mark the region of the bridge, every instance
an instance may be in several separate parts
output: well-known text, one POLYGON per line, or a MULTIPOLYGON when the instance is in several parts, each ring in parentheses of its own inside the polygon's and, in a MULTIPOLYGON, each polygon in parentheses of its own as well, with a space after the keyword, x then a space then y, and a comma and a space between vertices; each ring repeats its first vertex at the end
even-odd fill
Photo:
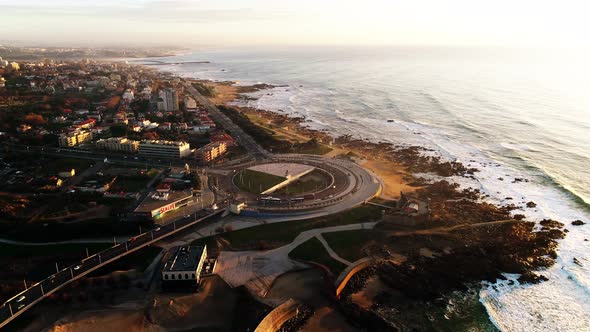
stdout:
POLYGON ((34 284, 5 302, 0 307, 0 329, 21 314, 52 294, 58 291, 67 285, 112 262, 163 239, 208 219, 221 215, 226 209, 220 209, 215 211, 202 211, 188 217, 163 225, 153 230, 142 233, 124 242, 117 244, 110 248, 82 260, 79 264, 66 267, 51 275, 45 279, 34 284))

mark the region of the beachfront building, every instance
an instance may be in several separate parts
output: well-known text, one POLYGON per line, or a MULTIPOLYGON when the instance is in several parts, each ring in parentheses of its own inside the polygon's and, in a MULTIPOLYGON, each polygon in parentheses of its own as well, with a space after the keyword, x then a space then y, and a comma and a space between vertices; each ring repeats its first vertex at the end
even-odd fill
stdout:
POLYGON ((92 132, 83 130, 76 130, 59 136, 59 147, 72 147, 92 140, 93 136, 92 132))
POLYGON ((121 137, 112 137, 114 138, 101 139, 96 142, 96 148, 101 149, 108 151, 116 152, 133 153, 137 153, 139 146, 140 141, 131 140, 121 137))
POLYGON ((201 148, 197 150, 197 157, 201 159, 201 162, 208 163, 221 156, 227 151, 227 145, 223 142, 212 142, 201 148))
POLYGON ((162 273, 162 287, 165 289, 176 289, 180 288, 185 289, 197 289, 200 281, 200 277, 207 255, 207 248, 205 244, 204 246, 182 246, 177 248, 174 254, 168 259, 163 268, 162 273))
POLYGON ((144 155, 149 157, 166 158, 182 158, 188 156, 191 152, 189 143, 185 142, 174 141, 156 140, 142 140, 139 145, 138 151, 140 155, 144 155))

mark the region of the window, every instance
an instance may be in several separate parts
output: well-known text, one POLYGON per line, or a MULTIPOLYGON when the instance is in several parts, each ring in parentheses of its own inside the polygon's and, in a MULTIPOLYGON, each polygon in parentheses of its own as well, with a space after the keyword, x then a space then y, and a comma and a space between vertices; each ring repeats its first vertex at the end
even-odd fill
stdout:
POLYGON ((173 279, 175 279, 175 275, 173 273, 171 276, 171 279, 175 280, 173 279))
POLYGON ((185 275, 185 279, 187 279, 188 281, 189 277, 187 272, 185 275))
POLYGON ((194 280, 195 278, 195 274, 193 272, 192 277, 194 280))
POLYGON ((181 280, 182 280, 182 275, 180 272, 178 275, 178 279, 181 280))
POLYGON ((167 281, 169 279, 169 275, 166 274, 164 277, 167 281))

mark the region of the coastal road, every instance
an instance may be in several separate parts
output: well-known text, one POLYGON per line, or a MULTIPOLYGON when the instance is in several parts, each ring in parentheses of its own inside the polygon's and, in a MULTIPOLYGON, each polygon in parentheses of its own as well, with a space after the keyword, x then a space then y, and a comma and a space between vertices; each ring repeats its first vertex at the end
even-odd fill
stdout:
POLYGON ((185 84, 186 91, 188 91, 197 102, 207 109, 211 118, 216 122, 221 124, 239 144, 245 148, 255 159, 260 160, 267 159, 270 155, 270 153, 260 146, 250 135, 246 134, 243 130, 224 114, 207 98, 201 95, 189 82, 185 84))
POLYGON ((153 230, 142 233, 124 242, 118 243, 110 248, 96 254, 88 257, 81 261, 76 265, 63 268, 58 270, 47 278, 31 286, 0 305, 0 329, 12 320, 44 299, 72 282, 81 278, 105 265, 129 254, 188 228, 196 224, 220 215, 226 210, 220 209, 215 211, 202 211, 185 218, 160 226, 153 230))

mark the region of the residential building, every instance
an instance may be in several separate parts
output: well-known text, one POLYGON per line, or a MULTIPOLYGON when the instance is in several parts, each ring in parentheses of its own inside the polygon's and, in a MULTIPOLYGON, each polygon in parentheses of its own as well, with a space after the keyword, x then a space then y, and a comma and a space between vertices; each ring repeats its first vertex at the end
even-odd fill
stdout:
POLYGON ((168 260, 165 264, 162 271, 162 285, 164 289, 176 289, 180 288, 187 289, 185 288, 197 290, 200 281, 200 277, 207 255, 207 248, 205 244, 204 246, 184 246, 178 247, 173 255, 168 260))
POLYGON ((130 153, 137 153, 139 146, 139 141, 131 140, 126 138, 118 137, 112 137, 114 138, 101 139, 96 142, 96 148, 103 149, 107 151, 119 152, 130 153))
POLYGON ((134 99, 134 92, 128 89, 123 93, 122 98, 126 103, 131 103, 134 99))
POLYGON ((154 140, 142 140, 139 145, 139 154, 152 157, 173 158, 182 158, 188 156, 191 152, 189 143, 185 142, 174 141, 154 140))
POLYGON ((203 163, 208 163, 224 154, 227 150, 227 145, 223 142, 212 142, 201 148, 197 150, 197 155, 203 163))
POLYGON ((185 107, 185 109, 193 109, 197 108, 197 104, 195 100, 192 97, 186 96, 183 102, 185 107))
POLYGON ((236 143, 232 136, 224 132, 218 132, 210 136, 211 142, 221 142, 225 143, 228 147, 234 146, 237 144, 236 143))
POLYGON ((90 129, 94 127, 96 123, 96 120, 94 119, 88 119, 78 124, 77 127, 83 129, 90 129))
POLYGON ((76 130, 59 136, 59 147, 73 147, 92 140, 93 136, 92 132, 81 130, 76 130))
POLYGON ((178 95, 176 91, 172 89, 164 89, 159 92, 159 97, 157 105, 159 111, 168 112, 174 112, 179 110, 179 106, 178 95))

